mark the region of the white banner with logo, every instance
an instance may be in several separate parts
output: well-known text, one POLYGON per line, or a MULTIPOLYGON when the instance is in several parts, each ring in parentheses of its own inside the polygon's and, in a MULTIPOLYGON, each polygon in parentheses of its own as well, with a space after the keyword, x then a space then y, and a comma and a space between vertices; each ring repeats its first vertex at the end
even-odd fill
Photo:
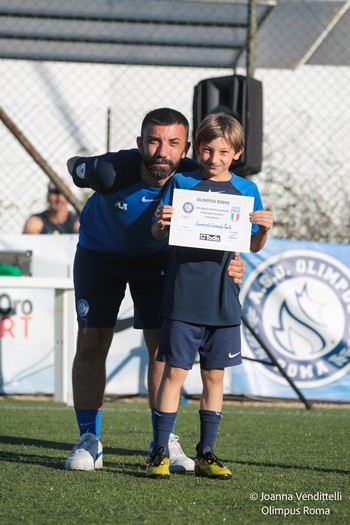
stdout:
MULTIPOLYGON (((307 399, 345 401, 350 401, 350 249, 349 245, 270 239, 264 249, 258 254, 243 255, 248 265, 240 296, 244 314, 253 330, 307 399)), ((236 382, 232 382, 232 392, 277 397, 297 397, 277 368, 244 360, 241 372, 236 382)), ((261 346, 246 327, 242 326, 243 355, 253 359, 269 361, 261 346)))
MULTIPOLYGON (((289 376, 308 399, 332 401, 350 401, 350 246, 336 244, 270 239, 260 254, 242 254, 248 265, 241 291, 241 300, 244 314, 262 342, 272 353, 289 376)), ((2 392, 30 394, 41 392, 51 394, 54 390, 54 292, 49 290, 15 289, 0 289, 1 308, 5 315, 0 320, 0 387, 2 392)), ((147 378, 148 356, 141 330, 132 329, 133 305, 128 292, 122 305, 107 363, 107 394, 133 395, 147 393, 147 378)), ((33 250, 32 268, 34 277, 66 277, 71 275, 77 236, 3 235, 0 239, 0 251, 33 250)), ((276 368, 244 359, 242 366, 226 369, 224 392, 229 394, 292 398, 298 397, 276 368)), ((248 330, 242 325, 242 340, 243 356, 255 359, 269 361, 264 351, 248 330)), ((199 394, 202 390, 199 365, 195 364, 184 385, 185 394, 199 394)))

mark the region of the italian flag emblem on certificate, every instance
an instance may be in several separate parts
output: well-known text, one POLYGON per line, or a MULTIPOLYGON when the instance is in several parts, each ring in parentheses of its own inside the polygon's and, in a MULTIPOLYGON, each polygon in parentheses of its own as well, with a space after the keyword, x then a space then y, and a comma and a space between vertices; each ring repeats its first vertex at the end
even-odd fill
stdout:
POLYGON ((238 206, 233 206, 231 209, 231 219, 233 222, 237 222, 239 220, 240 216, 240 207, 238 206))

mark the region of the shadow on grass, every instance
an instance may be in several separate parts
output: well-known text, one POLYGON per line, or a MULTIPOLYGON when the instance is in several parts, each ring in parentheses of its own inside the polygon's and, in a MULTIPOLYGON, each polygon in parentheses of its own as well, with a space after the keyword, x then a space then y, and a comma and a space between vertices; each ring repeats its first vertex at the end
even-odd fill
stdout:
MULTIPOLYGON (((0 454, 0 461, 42 466, 48 469, 64 470, 64 464, 66 458, 52 457, 45 455, 33 453, 27 453, 2 451, 0 454)), ((145 463, 135 462, 136 463, 130 462, 105 461, 104 464, 103 471, 113 473, 127 475, 134 477, 144 477, 145 463)))
MULTIPOLYGON (((0 436, 0 444, 17 445, 32 446, 36 446, 40 448, 45 448, 59 450, 65 450, 70 451, 75 443, 66 443, 55 441, 51 441, 40 439, 34 438, 30 438, 14 436, 0 436)), ((110 454, 122 455, 126 456, 135 455, 147 455, 146 450, 132 449, 115 448, 109 447, 104 447, 104 452, 110 454)))
MULTIPOLYGON (((35 447, 40 450, 32 453, 24 452, 0 451, 0 461, 35 464, 50 468, 62 470, 66 456, 63 458, 46 455, 42 453, 42 449, 47 449, 60 450, 69 452, 74 444, 54 441, 14 436, 0 436, 0 444, 20 446, 30 446, 35 447)), ((121 457, 140 456, 147 456, 146 450, 104 447, 104 471, 108 471, 136 477, 144 477, 145 461, 144 463, 119 460, 113 460, 113 456, 121 457)), ((309 471, 316 471, 325 473, 350 474, 350 470, 343 469, 301 465, 280 463, 236 460, 224 460, 224 462, 240 465, 255 466, 260 467, 289 469, 309 471)))
MULTIPOLYGON (((19 450, 15 452, 7 450, 0 451, 0 461, 4 461, 22 463, 43 465, 49 468, 62 469, 66 458, 75 443, 66 443, 55 441, 51 441, 40 439, 12 436, 0 436, 0 444, 18 446, 34 447, 40 450, 40 454, 36 451, 32 453, 24 452, 19 450), (43 449, 47 449, 67 451, 67 455, 63 458, 53 457, 42 453, 43 449)), ((144 450, 104 447, 104 454, 109 457, 116 456, 129 457, 133 455, 138 456, 147 456, 147 452, 144 450)), ((109 468, 116 469, 124 468, 130 466, 144 469, 145 464, 135 463, 123 465, 121 461, 107 461, 103 462, 106 468, 103 470, 108 470, 109 468)))
POLYGON ((280 463, 262 462, 246 461, 238 460, 234 460, 229 463, 252 466, 263 467, 278 468, 298 470, 315 471, 326 473, 350 474, 350 470, 341 469, 335 468, 319 467, 313 466, 308 466, 289 464, 280 463))

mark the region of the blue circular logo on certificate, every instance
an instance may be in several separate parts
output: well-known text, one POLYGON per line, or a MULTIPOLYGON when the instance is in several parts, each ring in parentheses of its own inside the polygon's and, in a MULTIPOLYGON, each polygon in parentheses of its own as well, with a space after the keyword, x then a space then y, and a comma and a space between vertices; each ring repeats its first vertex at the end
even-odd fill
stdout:
POLYGON ((185 202, 183 205, 183 211, 188 214, 193 212, 194 208, 194 206, 192 202, 185 202))

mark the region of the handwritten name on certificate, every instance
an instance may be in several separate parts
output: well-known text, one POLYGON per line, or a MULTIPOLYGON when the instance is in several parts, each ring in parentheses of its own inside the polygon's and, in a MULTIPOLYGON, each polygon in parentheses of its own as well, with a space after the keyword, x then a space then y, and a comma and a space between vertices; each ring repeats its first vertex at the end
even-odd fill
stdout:
POLYGON ((172 216, 169 237, 169 244, 180 246, 228 251, 250 252, 251 229, 252 225, 248 216, 253 210, 254 198, 245 196, 190 190, 174 189, 173 204, 174 212, 172 216))

